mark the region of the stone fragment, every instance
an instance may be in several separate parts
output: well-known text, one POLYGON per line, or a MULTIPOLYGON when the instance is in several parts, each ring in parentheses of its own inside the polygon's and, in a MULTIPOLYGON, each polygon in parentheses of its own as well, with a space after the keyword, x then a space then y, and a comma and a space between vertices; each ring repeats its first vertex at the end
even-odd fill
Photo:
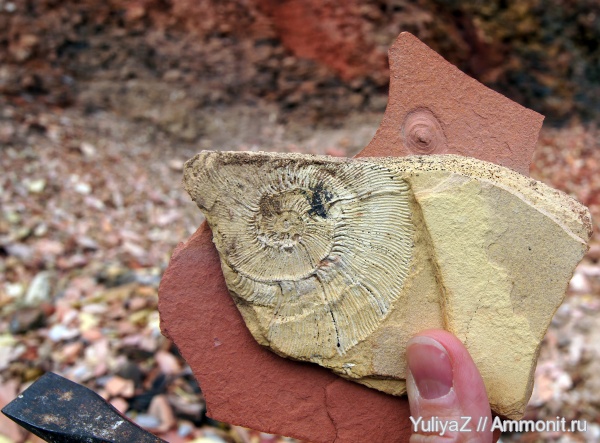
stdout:
POLYGON ((457 154, 497 163, 527 175, 543 120, 543 116, 514 102, 480 83, 462 72, 410 33, 403 31, 389 50, 390 74, 390 91, 388 105, 375 137, 358 156, 362 157, 437 154, 457 154))
MULTIPOLYGON (((325 368, 278 357, 257 344, 248 331, 226 288, 210 230, 205 221, 192 237, 174 251, 171 262, 162 279, 159 294, 159 307, 162 331, 176 343, 200 383, 207 400, 208 415, 216 419, 270 432, 292 436, 313 442, 353 443, 364 439, 367 434, 370 441, 386 443, 407 442, 411 434, 408 403, 405 397, 388 396, 335 376, 325 368), (228 344, 226 353, 218 344, 228 344), (196 339, 206 335, 208 340, 196 339)), ((393 140, 393 126, 404 122, 404 114, 395 110, 412 109, 413 104, 427 108, 436 103, 438 94, 411 94, 408 88, 420 88, 419 82, 428 80, 421 76, 416 83, 403 74, 401 84, 395 79, 403 69, 402 63, 426 65, 430 62, 438 66, 433 84, 446 76, 463 77, 454 66, 445 62, 446 70, 440 69, 440 57, 433 51, 419 50, 418 42, 405 32, 396 42, 390 55, 391 99, 405 103, 401 108, 389 106, 384 119, 389 128, 379 134, 359 156, 380 157, 409 155, 409 151, 398 145, 385 145, 386 138, 393 140), (416 103, 404 100, 404 93, 410 94, 416 103)), ((530 150, 540 126, 541 116, 535 113, 521 113, 520 118, 527 118, 526 134, 515 142, 516 169, 524 173, 530 168, 526 160, 532 156, 520 154, 521 149, 530 150)), ((496 143, 494 130, 501 129, 505 135, 507 128, 498 128, 493 121, 479 120, 481 134, 480 147, 496 143)), ((455 132, 455 143, 447 146, 447 154, 457 153, 472 136, 472 131, 455 132)), ((501 95, 493 93, 488 96, 488 108, 501 106, 508 112, 521 112, 521 106, 510 107, 501 95)), ((507 161, 505 151, 496 149, 479 158, 511 167, 514 161, 507 161)), ((480 99, 473 93, 469 100, 463 101, 461 112, 469 111, 480 99)), ((475 81, 470 87, 480 90, 488 90, 475 81)), ((390 355, 396 352, 393 341, 389 341, 390 355)), ((520 137, 519 133, 513 130, 513 137, 520 137)), ((476 148, 471 155, 478 157, 476 148)), ((420 75, 413 70, 409 75, 420 75)))
POLYGON ((479 160, 451 155, 413 156, 400 159, 341 159, 303 155, 204 151, 185 164, 184 186, 204 213, 211 228, 227 286, 253 337, 280 356, 317 363, 348 379, 397 396, 405 392, 404 344, 416 333, 427 328, 446 328, 463 341, 481 372, 495 413, 511 418, 521 418, 530 395, 538 347, 579 260, 584 256, 591 233, 591 219, 587 209, 566 195, 511 170, 479 160))
POLYGON ((23 300, 23 305, 31 307, 35 307, 50 301, 51 293, 51 273, 48 271, 42 271, 35 276, 30 284, 23 300))
POLYGON ((134 384, 133 380, 125 379, 121 377, 117 376, 113 376, 106 382, 105 389, 110 397, 119 396, 126 398, 131 398, 134 394, 134 384))
POLYGON ((204 222, 196 233, 185 243, 180 244, 174 253, 160 285, 159 307, 162 332, 175 342, 200 383, 207 402, 207 414, 214 419, 267 432, 282 434, 317 443, 350 443, 363 440, 366 434, 371 442, 394 443, 407 442, 410 434, 409 407, 405 398, 390 396, 338 377, 323 367, 282 358, 262 347, 254 340, 227 290, 210 230, 204 222))

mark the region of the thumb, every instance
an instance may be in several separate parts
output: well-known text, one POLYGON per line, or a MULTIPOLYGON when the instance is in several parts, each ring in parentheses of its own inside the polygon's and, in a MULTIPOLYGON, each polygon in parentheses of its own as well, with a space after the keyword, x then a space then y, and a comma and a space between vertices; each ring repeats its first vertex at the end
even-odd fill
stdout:
POLYGON ((407 361, 408 365, 407 386, 411 415, 411 425, 414 431, 409 442, 414 443, 425 442, 429 443, 470 442, 492 442, 491 421, 491 413, 488 398, 482 378, 468 352, 461 342, 454 335, 442 330, 427 330, 410 339, 407 345, 407 361))

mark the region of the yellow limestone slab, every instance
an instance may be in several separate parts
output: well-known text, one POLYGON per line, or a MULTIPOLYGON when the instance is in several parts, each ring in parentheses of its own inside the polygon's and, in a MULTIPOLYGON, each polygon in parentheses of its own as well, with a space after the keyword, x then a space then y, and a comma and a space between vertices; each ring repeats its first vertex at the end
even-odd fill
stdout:
POLYGON ((521 418, 530 395, 539 346, 555 310, 560 305, 573 270, 586 251, 592 224, 587 209, 565 194, 511 170, 479 160, 450 155, 420 157, 343 159, 308 155, 204 151, 185 163, 184 186, 203 212, 211 228, 228 288, 255 340, 283 357, 318 363, 344 377, 394 395, 404 394, 406 373, 405 344, 412 335, 427 328, 446 328, 466 345, 483 376, 494 412, 510 418, 521 418))

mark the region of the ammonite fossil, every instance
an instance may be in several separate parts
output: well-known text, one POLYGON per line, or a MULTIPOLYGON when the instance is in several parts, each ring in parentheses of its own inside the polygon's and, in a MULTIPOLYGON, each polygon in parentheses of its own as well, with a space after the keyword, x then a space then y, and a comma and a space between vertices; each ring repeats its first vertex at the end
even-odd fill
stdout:
MULTIPOLYGON (((244 301, 273 312, 264 334, 265 338, 273 349, 284 355, 299 356, 312 360, 342 355, 373 331, 389 311, 391 303, 398 297, 409 270, 413 226, 410 217, 408 184, 384 166, 361 163, 358 168, 345 164, 315 164, 283 158, 271 164, 268 157, 251 157, 258 169, 247 175, 223 173, 223 169, 243 169, 244 165, 236 165, 213 153, 214 159, 225 160, 222 166, 204 169, 196 183, 211 183, 215 190, 235 188, 236 192, 213 193, 197 192, 197 203, 219 222, 211 224, 218 250, 223 252, 222 265, 227 275, 236 276, 228 280, 229 289, 244 301)), ((205 161, 209 163, 211 154, 206 154, 205 161)))
POLYGON ((564 296, 564 288, 585 250, 592 230, 588 210, 566 195, 508 169, 482 161, 451 155, 381 159, 342 159, 305 155, 206 151, 186 162, 184 186, 208 219, 227 285, 254 339, 280 355, 325 366, 345 377, 395 395, 405 392, 404 344, 416 331, 431 327, 442 327, 454 333, 469 349, 483 376, 495 411, 511 417, 521 413, 529 396, 536 353, 552 315, 564 296))
POLYGON ((407 114, 402 125, 402 136, 404 144, 414 155, 437 154, 444 154, 446 150, 446 138, 444 132, 440 123, 429 109, 417 108, 407 114))

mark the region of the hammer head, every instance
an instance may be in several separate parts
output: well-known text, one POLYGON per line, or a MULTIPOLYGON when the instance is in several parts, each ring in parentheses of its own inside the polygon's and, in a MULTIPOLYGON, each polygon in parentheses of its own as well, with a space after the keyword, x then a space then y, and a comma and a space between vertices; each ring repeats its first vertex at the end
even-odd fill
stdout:
POLYGON ((164 441, 143 429, 131 421, 93 391, 56 374, 49 372, 41 377, 15 399, 2 409, 2 413, 32 433, 48 442, 73 443, 85 442, 96 443, 133 441, 143 443, 159 443, 164 441))

